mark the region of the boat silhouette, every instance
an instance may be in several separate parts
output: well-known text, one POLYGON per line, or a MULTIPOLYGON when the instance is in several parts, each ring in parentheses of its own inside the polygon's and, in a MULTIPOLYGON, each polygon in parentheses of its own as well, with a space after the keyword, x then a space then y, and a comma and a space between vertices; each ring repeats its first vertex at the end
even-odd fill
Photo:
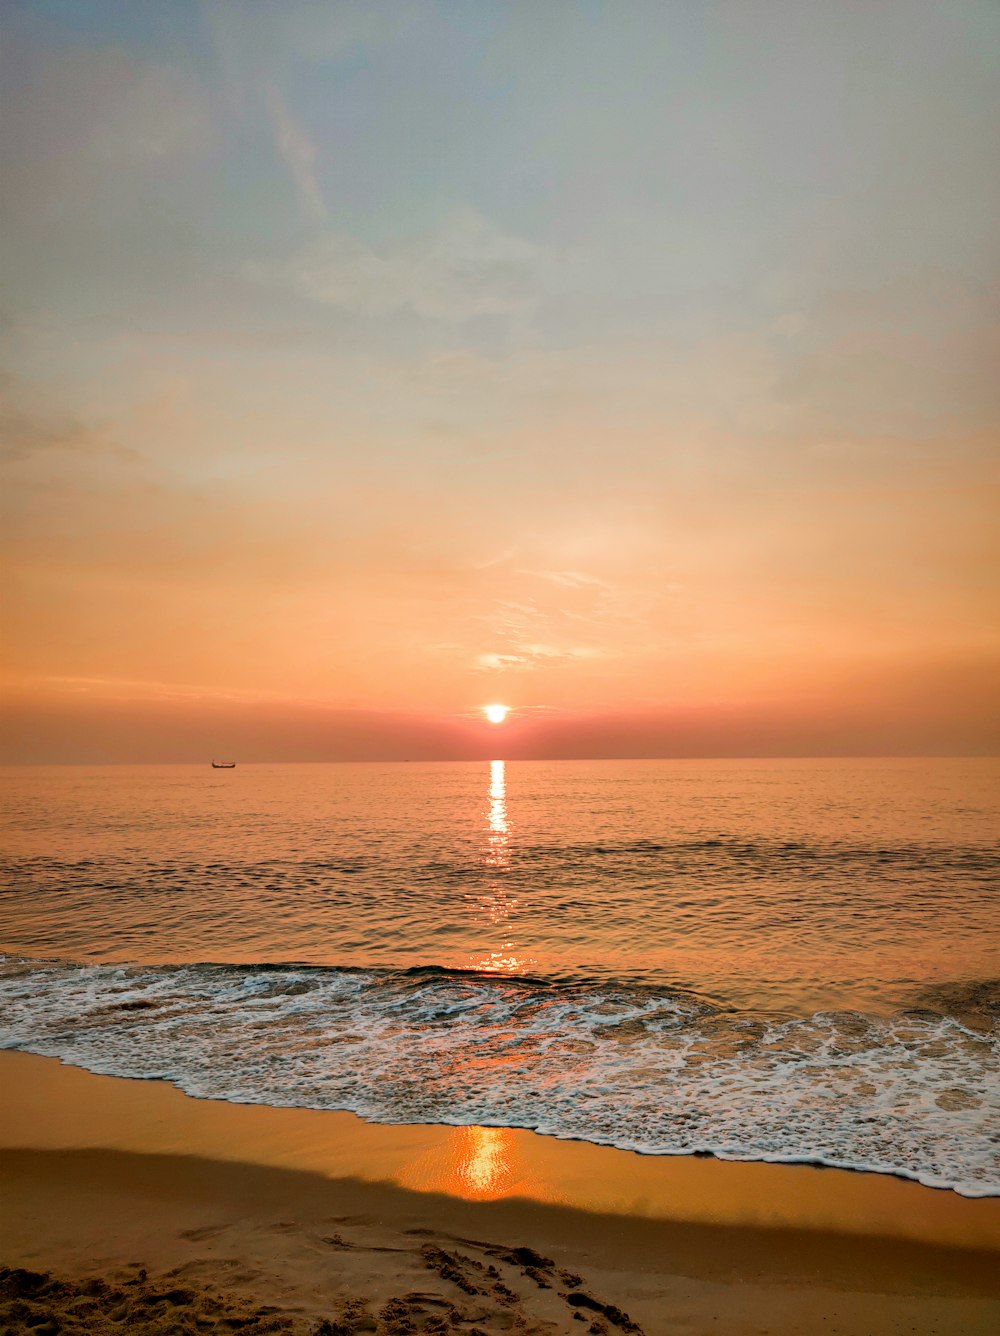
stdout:
POLYGON ((236 761, 220 761, 212 760, 211 764, 214 769, 231 769, 236 767, 236 761))

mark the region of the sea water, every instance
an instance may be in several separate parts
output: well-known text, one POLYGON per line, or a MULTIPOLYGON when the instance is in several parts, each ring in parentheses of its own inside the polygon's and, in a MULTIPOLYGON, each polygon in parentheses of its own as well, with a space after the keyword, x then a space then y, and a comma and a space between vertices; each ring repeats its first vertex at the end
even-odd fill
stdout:
POLYGON ((170 1080, 193 1097, 355 1112, 370 1120, 522 1127, 643 1152, 826 1164, 894 1173, 970 1195, 1000 1195, 1000 896, 1000 763, 989 760, 838 760, 506 763, 404 764, 19 768, 6 770, 1 894, 0 1046, 50 1055, 99 1073, 170 1080))

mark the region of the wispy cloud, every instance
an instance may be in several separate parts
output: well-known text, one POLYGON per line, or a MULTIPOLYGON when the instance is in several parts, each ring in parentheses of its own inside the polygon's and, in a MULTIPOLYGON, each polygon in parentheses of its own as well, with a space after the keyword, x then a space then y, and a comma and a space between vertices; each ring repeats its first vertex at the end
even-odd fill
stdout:
POLYGON ((604 657, 603 652, 593 647, 584 646, 562 647, 545 644, 534 643, 520 646, 516 652, 497 652, 480 654, 476 657, 475 665, 478 670, 486 672, 505 671, 529 671, 545 664, 560 661, 575 661, 590 660, 604 657))
POLYGON ((110 439, 72 415, 59 413, 39 402, 40 396, 30 385, 14 374, 0 368, 0 462, 11 463, 26 460, 45 450, 59 450, 81 455, 104 457, 118 463, 127 463, 138 459, 137 452, 110 439))
POLYGON ((520 570, 516 573, 532 576, 570 589, 591 588, 609 590, 613 587, 600 577, 584 572, 576 571, 520 570))
POLYGON ((501 231, 474 210, 464 210, 448 217, 436 230, 419 238, 377 248, 349 234, 335 232, 278 265, 253 267, 255 278, 289 286, 308 300, 366 316, 382 316, 408 310, 424 318, 457 325, 478 316, 527 316, 538 301, 539 250, 529 242, 501 231))
POLYGON ((480 572, 504 565, 514 558, 517 553, 517 547, 508 547, 490 557, 472 563, 472 568, 480 572))
POLYGON ((310 220, 317 221, 327 218, 328 210, 318 179, 315 165, 318 154, 316 146, 303 126, 291 112, 277 87, 272 83, 265 88, 265 104, 277 147, 290 173, 302 211, 310 220))
POLYGON ((581 627, 570 627, 559 609, 542 610, 532 601, 497 600, 489 613, 482 617, 497 648, 474 655, 474 666, 480 672, 506 671, 526 672, 549 664, 597 659, 605 656, 605 651, 594 646, 575 642, 581 627))

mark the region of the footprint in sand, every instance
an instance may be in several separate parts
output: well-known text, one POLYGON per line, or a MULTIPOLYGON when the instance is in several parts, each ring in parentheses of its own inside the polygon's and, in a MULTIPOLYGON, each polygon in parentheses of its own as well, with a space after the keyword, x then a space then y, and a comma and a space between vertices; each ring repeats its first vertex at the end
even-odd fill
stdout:
POLYGON ((179 1236, 189 1241, 200 1242, 216 1237, 224 1231, 227 1226, 221 1225, 216 1226, 206 1226, 180 1231, 179 1236))

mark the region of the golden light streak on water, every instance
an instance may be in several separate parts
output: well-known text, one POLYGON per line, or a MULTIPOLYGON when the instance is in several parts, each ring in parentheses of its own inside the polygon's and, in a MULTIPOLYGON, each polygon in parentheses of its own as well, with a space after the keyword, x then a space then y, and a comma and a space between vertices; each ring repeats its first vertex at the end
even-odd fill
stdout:
POLYGON ((505 764, 504 760, 495 760, 490 762, 489 801, 487 817, 489 834, 486 861, 497 867, 509 867, 510 824, 507 810, 505 764))
MULTIPOLYGON (((504 760, 492 760, 490 764, 486 821, 486 840, 482 855, 483 862, 494 874, 486 894, 479 902, 488 923, 493 927, 510 927, 511 913, 517 908, 517 900, 508 894, 505 878, 510 869, 511 827, 507 804, 506 766, 504 760)), ((492 949, 476 958, 471 965, 475 969, 488 973, 523 974, 533 962, 518 956, 514 939, 505 932, 504 939, 496 943, 492 949)))

